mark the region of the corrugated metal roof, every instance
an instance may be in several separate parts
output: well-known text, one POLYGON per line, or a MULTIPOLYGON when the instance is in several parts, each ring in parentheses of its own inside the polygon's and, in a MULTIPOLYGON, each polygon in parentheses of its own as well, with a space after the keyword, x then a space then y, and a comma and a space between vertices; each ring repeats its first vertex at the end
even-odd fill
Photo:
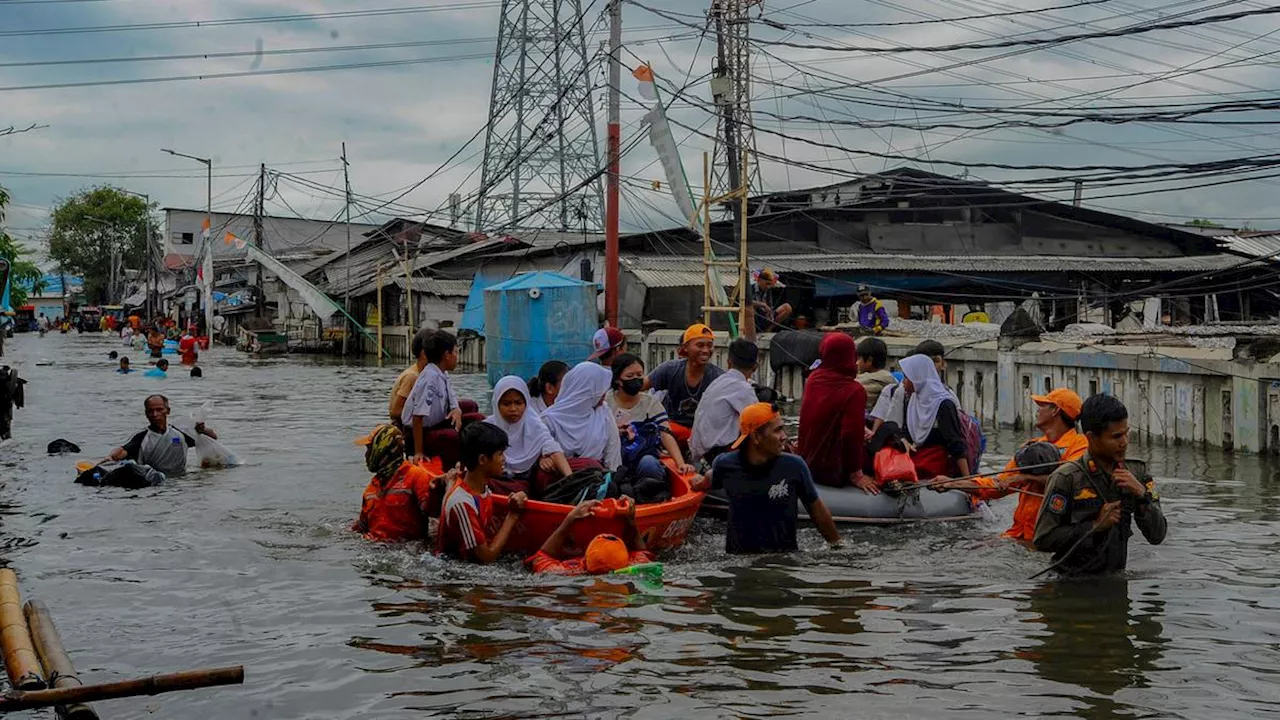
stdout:
MULTIPOLYGON (((413 277, 413 291, 417 293, 448 297, 467 297, 470 293, 472 280, 459 280, 418 277, 413 277)), ((352 289, 352 296, 357 297, 376 292, 377 282, 376 276, 373 280, 352 289)), ((403 276, 393 278, 384 276, 383 287, 396 287, 403 290, 406 283, 403 276)))
MULTIPOLYGON (((1223 254, 1160 258, 1126 258, 1034 255, 1014 256, 947 255, 912 255, 861 253, 752 256, 752 267, 768 267, 783 272, 899 271, 903 272, 988 273, 1082 272, 1099 273, 1203 272, 1230 268, 1240 263, 1240 257, 1223 254)), ((702 259, 695 256, 626 256, 622 266, 648 287, 679 287, 703 285, 702 259)), ((730 287, 736 285, 736 278, 724 277, 730 287)))
POLYGON ((1234 235, 1220 236, 1216 238, 1232 251, 1256 258, 1280 259, 1280 234, 1270 234, 1270 235, 1243 236, 1234 235))

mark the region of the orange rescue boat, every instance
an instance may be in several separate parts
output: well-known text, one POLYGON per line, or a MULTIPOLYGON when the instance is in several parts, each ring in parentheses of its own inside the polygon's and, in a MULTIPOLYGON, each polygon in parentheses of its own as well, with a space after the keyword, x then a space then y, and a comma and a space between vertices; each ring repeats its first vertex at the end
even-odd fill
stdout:
MULTIPOLYGON (((706 494, 690 488, 690 480, 695 476, 679 474, 673 460, 663 457, 673 497, 664 502, 636 506, 636 527, 648 550, 655 551, 677 547, 682 544, 706 494)), ((534 554, 559 526, 572 509, 570 505, 531 500, 526 503, 525 509, 507 545, 508 550, 526 555, 534 554)), ((607 533, 622 536, 625 527, 623 518, 617 515, 615 503, 607 503, 589 518, 581 519, 572 526, 572 543, 582 549, 597 535, 607 533)), ((493 522, 500 524, 508 512, 508 496, 494 494, 493 522)))

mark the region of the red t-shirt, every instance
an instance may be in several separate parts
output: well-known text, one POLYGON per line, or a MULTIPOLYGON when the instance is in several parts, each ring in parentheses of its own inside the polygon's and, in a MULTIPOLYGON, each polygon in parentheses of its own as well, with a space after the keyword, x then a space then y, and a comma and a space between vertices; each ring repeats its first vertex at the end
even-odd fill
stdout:
POLYGON ((356 524, 355 529, 364 533, 366 538, 378 541, 402 541, 427 539, 429 524, 428 506, 433 475, 406 461, 384 486, 375 475, 364 492, 360 517, 356 524))
POLYGON ((441 512, 436 552, 467 560, 473 550, 488 543, 486 529, 492 517, 492 497, 488 489, 479 495, 472 492, 460 477, 447 491, 441 512))
MULTIPOLYGON (((535 573, 542 573, 574 576, 588 574, 583 557, 570 558, 563 560, 558 560, 539 550, 536 554, 526 560, 526 565, 535 573)), ((655 561, 655 556, 647 551, 636 551, 629 554, 628 566, 651 562, 655 561)))

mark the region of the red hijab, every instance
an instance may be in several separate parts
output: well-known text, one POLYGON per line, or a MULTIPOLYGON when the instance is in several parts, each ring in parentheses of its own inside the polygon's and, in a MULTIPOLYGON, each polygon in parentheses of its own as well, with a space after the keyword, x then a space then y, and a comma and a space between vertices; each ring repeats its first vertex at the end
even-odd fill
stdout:
POLYGON ((799 453, 807 463, 815 481, 820 484, 839 487, 850 485, 853 474, 862 468, 867 392, 857 380, 857 354, 855 340, 842 333, 831 333, 824 338, 819 349, 821 362, 805 384, 800 414, 799 453))

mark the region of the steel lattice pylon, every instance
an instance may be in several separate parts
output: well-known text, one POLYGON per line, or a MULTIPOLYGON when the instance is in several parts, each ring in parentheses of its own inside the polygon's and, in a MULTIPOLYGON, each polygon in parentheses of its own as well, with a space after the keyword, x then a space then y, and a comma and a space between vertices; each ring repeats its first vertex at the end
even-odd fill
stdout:
POLYGON ((747 184, 752 192, 760 190, 759 164, 756 160, 750 98, 750 48, 748 8, 761 4, 763 0, 712 0, 710 18, 716 28, 717 54, 711 82, 713 97, 719 111, 712 169, 712 194, 719 196, 738 190, 743 184, 740 167, 744 150, 749 158, 747 184))
POLYGON ((603 227, 603 195, 598 175, 601 167, 590 78, 591 72, 581 0, 504 0, 501 12, 480 191, 477 198, 476 229, 480 231, 543 228, 600 232, 603 227))

